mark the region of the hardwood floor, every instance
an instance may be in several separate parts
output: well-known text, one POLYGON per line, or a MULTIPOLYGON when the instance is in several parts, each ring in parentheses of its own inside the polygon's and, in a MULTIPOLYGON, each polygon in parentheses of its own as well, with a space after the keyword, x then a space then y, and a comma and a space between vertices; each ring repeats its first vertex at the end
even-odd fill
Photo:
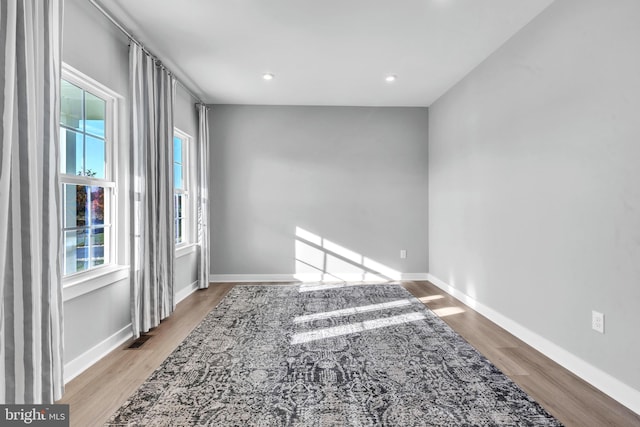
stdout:
POLYGON ((175 313, 149 333, 152 337, 140 349, 128 349, 131 342, 126 343, 106 356, 97 363, 67 384, 64 396, 58 403, 70 404, 70 426, 86 427, 103 425, 108 419, 178 345, 222 299, 234 284, 212 284, 209 289, 197 291, 178 304, 175 313))
MULTIPOLYGON (((404 287, 425 304, 559 420, 567 426, 593 427, 610 426, 640 426, 640 416, 613 400, 471 309, 428 282, 403 282, 404 287)), ((139 349, 128 349, 128 343, 115 350, 79 376, 67 384, 65 396, 57 403, 70 404, 71 425, 82 427, 102 425, 158 366, 203 318, 210 311, 218 304, 234 284, 211 284, 210 289, 195 292, 178 305, 175 313, 149 334, 153 336, 139 349)))
POLYGON ((486 357, 546 409, 550 413, 567 426, 593 427, 612 426, 640 426, 640 416, 593 387, 539 352, 429 282, 407 282, 403 286, 443 319, 446 323, 486 357))

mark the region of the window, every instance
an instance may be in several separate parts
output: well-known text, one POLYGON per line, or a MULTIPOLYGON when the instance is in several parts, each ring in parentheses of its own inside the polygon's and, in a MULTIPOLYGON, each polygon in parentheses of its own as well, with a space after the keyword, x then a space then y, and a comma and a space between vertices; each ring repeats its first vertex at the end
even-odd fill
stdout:
POLYGON ((88 81, 84 81, 77 72, 72 74, 64 72, 61 84, 60 123, 60 177, 62 185, 62 210, 63 274, 67 276, 111 264, 113 257, 113 229, 115 185, 111 162, 114 108, 114 99, 88 81))
POLYGON ((173 149, 174 189, 174 217, 175 239, 176 245, 186 244, 188 240, 188 205, 187 201, 188 193, 188 160, 187 151, 189 138, 191 137, 175 128, 173 142, 173 149))

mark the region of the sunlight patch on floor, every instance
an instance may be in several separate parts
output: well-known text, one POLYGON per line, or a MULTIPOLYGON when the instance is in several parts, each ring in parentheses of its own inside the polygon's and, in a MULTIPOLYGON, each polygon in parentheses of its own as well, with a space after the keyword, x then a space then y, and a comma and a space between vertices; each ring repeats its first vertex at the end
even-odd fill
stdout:
POLYGON ((465 312, 465 310, 461 308, 457 307, 445 307, 443 308, 431 310, 439 317, 444 317, 465 312))
POLYGON ((300 344, 312 341, 357 333, 370 330, 406 323, 417 321, 425 319, 425 315, 422 313, 414 312, 405 314, 355 323, 328 328, 325 328, 312 331, 294 334, 291 340, 292 345, 300 344))
POLYGON ((445 297, 442 295, 430 295, 432 296, 419 297, 418 300, 423 303, 425 303, 436 300, 442 299, 445 297))
POLYGON ((346 316, 355 314, 400 307, 411 305, 411 300, 403 299, 384 303, 355 307, 307 315, 297 317, 293 319, 293 323, 299 323, 328 318, 346 316))

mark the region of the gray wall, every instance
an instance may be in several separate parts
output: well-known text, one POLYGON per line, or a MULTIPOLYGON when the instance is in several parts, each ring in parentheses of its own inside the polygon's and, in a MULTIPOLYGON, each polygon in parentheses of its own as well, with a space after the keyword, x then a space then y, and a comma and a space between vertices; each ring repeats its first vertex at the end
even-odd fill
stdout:
MULTIPOLYGON (((63 61, 74 68, 106 86, 124 97, 120 126, 121 133, 118 148, 118 166, 121 177, 119 189, 119 195, 128 195, 129 147, 129 114, 128 39, 105 18, 86 0, 65 0, 63 39, 63 61)), ((130 301, 129 279, 124 279, 64 302, 65 351, 64 356, 66 364, 87 355, 88 360, 96 355, 91 349, 109 339, 115 339, 116 334, 131 322, 129 313, 130 301)), ((175 125, 197 140, 197 116, 193 105, 195 101, 178 85, 176 90, 175 109, 175 125)), ((176 274, 175 293, 183 291, 196 280, 196 251, 183 255, 176 263, 176 274)), ((123 199, 119 206, 118 240, 118 262, 125 265, 129 263, 128 246, 129 204, 123 199)))
POLYGON ((65 0, 63 28, 63 61, 123 96, 128 96, 128 39, 90 4, 88 0, 65 0))
POLYGON ((176 84, 176 91, 174 99, 174 126, 194 138, 194 142, 197 141, 198 131, 198 117, 196 113, 195 103, 198 101, 193 98, 186 91, 181 84, 176 84))
POLYGON ((434 276, 640 391, 640 342, 637 329, 640 324, 640 100, 640 1, 562 0, 553 4, 430 108, 429 161, 429 266, 434 276), (590 329, 591 310, 604 312, 606 333, 602 335, 590 329))
MULTIPOLYGON (((130 295, 129 280, 121 280, 110 285, 65 302, 64 307, 64 327, 65 343, 64 354, 65 364, 81 356, 95 346, 124 328, 131 323, 129 299, 130 295)), ((66 377, 70 372, 65 372, 66 377)))
MULTIPOLYGON (((124 97, 128 97, 128 40, 86 0, 66 0, 64 11, 63 34, 63 61, 124 97)), ((65 346, 64 357, 65 363, 69 363, 124 328, 130 323, 129 308, 129 280, 122 280, 100 289, 64 302, 64 338, 65 346)), ((120 124, 126 128, 120 136, 119 161, 126 161, 129 148, 128 141, 128 103, 124 102, 122 116, 126 121, 120 124)), ((127 245, 121 240, 118 253, 126 252, 127 245)), ((127 213, 122 205, 118 213, 119 219, 127 213)), ((126 263, 127 257, 120 256, 119 262, 126 263)), ((126 228, 122 235, 128 235, 126 228)))
MULTIPOLYGON (((295 274, 297 226, 402 273, 427 273, 427 158, 428 112, 426 108, 287 107, 215 105, 210 112, 211 148, 210 192, 211 198, 212 274, 295 274), (407 259, 400 259, 400 249, 408 250, 407 259)), ((341 266, 333 266, 332 272, 340 271, 341 266)))

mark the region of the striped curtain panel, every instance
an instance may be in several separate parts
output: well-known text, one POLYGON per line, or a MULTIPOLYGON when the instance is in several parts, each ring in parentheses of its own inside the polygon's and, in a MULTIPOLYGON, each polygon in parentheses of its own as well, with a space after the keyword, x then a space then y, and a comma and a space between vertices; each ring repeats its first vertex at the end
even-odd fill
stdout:
POLYGON ((132 136, 131 145, 133 197, 132 206, 132 227, 133 233, 132 256, 132 282, 131 303, 133 336, 137 337, 155 327, 175 310, 174 295, 174 261, 175 251, 173 185, 173 121, 174 79, 158 62, 135 43, 130 44, 130 72, 132 136))
POLYGON ((199 269, 198 273, 200 289, 206 289, 209 285, 209 242, 208 219, 209 213, 208 190, 208 184, 209 176, 208 172, 209 158, 209 136, 208 107, 203 104, 198 104, 199 122, 199 133, 197 147, 198 169, 197 196, 197 239, 200 250, 199 255, 199 269))
POLYGON ((63 366, 61 260, 58 166, 62 2, 58 0, 0 0, 0 79, 0 133, 2 140, 0 155, 0 275, 2 282, 0 289, 0 403, 51 404, 61 397, 64 389, 63 366))

